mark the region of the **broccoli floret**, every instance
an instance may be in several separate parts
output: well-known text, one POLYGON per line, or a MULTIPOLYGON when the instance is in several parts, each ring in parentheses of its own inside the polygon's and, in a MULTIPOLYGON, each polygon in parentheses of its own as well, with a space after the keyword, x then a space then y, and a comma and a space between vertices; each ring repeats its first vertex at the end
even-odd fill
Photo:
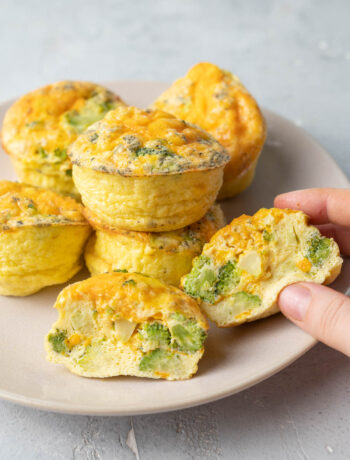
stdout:
POLYGON ((101 341, 97 342, 91 344, 86 347, 83 355, 77 360, 77 364, 86 371, 94 371, 100 365, 99 361, 105 352, 103 341, 102 339, 101 341))
POLYGON ((212 260, 208 256, 202 255, 195 260, 192 270, 185 278, 184 285, 184 289, 187 294, 195 298, 198 298, 204 301, 211 303, 215 302, 215 285, 217 278, 212 265, 212 260))
POLYGON ((48 153, 46 151, 43 147, 39 146, 37 150, 36 151, 42 158, 46 158, 48 157, 48 153))
POLYGON ((204 341, 207 335, 205 331, 192 319, 187 319, 184 315, 177 313, 172 315, 172 319, 176 319, 179 323, 174 325, 171 329, 172 339, 173 337, 172 347, 181 351, 193 353, 201 349, 203 346, 204 341))
POLYGON ((125 286, 127 285, 136 286, 137 283, 136 282, 134 279, 129 279, 125 281, 124 281, 122 285, 125 286))
POLYGON ((67 154, 67 150, 65 149, 56 148, 54 151, 54 154, 56 158, 57 156, 57 161, 60 162, 61 162, 67 159, 68 158, 67 154))
POLYGON ((170 318, 180 322, 185 321, 187 319, 186 316, 181 313, 177 312, 171 314, 170 318))
POLYGON ((89 137, 89 141, 94 144, 96 143, 99 137, 99 135, 95 132, 89 137))
POLYGON ((208 256, 202 255, 197 258, 189 275, 185 276, 184 289, 187 294, 194 297, 210 303, 214 303, 218 295, 229 293, 230 288, 235 286, 239 283, 240 275, 235 262, 229 261, 224 265, 220 267, 217 275, 215 274, 211 259, 208 256))
POLYGON ((67 347, 65 343, 65 341, 67 337, 67 331, 65 330, 60 331, 59 329, 56 329, 56 332, 53 334, 49 334, 48 337, 48 341, 51 343, 53 350, 57 353, 67 352, 67 347))
POLYGON ((320 236, 316 234, 311 239, 309 243, 309 248, 306 256, 311 263, 316 266, 320 266, 330 255, 330 245, 331 241, 328 238, 320 236))
POLYGON ((182 235, 183 240, 187 242, 187 241, 191 243, 200 243, 201 241, 200 239, 192 229, 187 229, 182 235))
POLYGON ((271 233, 265 229, 264 228, 262 235, 264 239, 264 240, 269 242, 270 241, 273 239, 273 234, 271 233))
POLYGON ((139 364, 139 369, 142 371, 147 372, 151 371, 156 372, 168 372, 177 368, 181 365, 181 360, 180 356, 175 353, 159 348, 146 354, 141 360, 139 364))
POLYGON ((259 296, 247 293, 247 292, 242 291, 235 294, 234 295, 234 303, 237 308, 242 310, 243 311, 246 309, 253 308, 257 307, 261 305, 261 300, 259 296))
POLYGON ((115 108, 115 102, 110 100, 105 100, 107 101, 101 101, 103 102, 99 103, 100 110, 106 113, 114 108, 115 108))
POLYGON ((73 127, 76 132, 81 133, 87 129, 90 125, 97 121, 101 120, 106 114, 108 112, 115 107, 115 102, 110 100, 104 100, 102 96, 97 94, 92 97, 86 100, 85 104, 80 111, 76 110, 73 110, 65 114, 65 118, 69 125, 73 127))
POLYGON ((218 279, 215 286, 215 292, 217 295, 224 294, 228 293, 232 287, 236 286, 239 282, 240 276, 235 262, 228 261, 225 265, 221 266, 218 273, 218 279))
POLYGON ((31 122, 29 122, 25 124, 25 128, 26 127, 31 129, 36 127, 42 123, 42 121, 40 120, 34 120, 31 122))
POLYGON ((128 273, 128 270, 124 269, 114 269, 113 272, 126 273, 128 273))
POLYGON ((148 347, 152 349, 163 347, 169 345, 171 340, 170 333, 168 328, 162 324, 158 322, 154 322, 152 323, 144 323, 142 327, 139 331, 143 339, 149 341, 148 347))
POLYGON ((155 148, 141 147, 136 150, 135 153, 136 156, 153 155, 169 156, 173 156, 176 154, 170 150, 163 146, 159 146, 158 148, 155 148))
POLYGON ((35 203, 29 203, 27 207, 31 209, 33 209, 33 211, 37 211, 37 209, 35 205, 33 204, 35 203))

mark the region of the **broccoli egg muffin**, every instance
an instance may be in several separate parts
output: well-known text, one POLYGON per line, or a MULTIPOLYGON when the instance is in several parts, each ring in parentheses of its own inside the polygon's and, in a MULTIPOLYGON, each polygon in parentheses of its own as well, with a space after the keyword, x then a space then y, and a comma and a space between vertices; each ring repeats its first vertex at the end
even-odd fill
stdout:
POLYGON ((24 296, 35 293, 43 287, 65 282, 78 272, 82 267, 82 256, 84 245, 90 233, 90 227, 84 218, 82 206, 73 199, 44 189, 7 181, 0 181, 0 295, 24 296))
POLYGON ((63 364, 73 373, 87 377, 108 377, 121 375, 178 380, 190 378, 197 370, 197 364, 204 351, 203 345, 208 327, 205 319, 196 302, 178 289, 166 285, 157 280, 139 274, 117 273, 109 273, 95 276, 67 287, 59 295, 55 305, 59 313, 59 319, 53 326, 46 338, 47 359, 52 362, 63 364))
POLYGON ((159 110, 143 110, 133 107, 121 106, 105 115, 104 119, 89 127, 73 144, 70 151, 73 167, 73 176, 75 184, 81 194, 83 203, 98 218, 106 224, 128 230, 160 232, 182 228, 202 218, 214 202, 222 182, 223 169, 229 158, 227 152, 212 136, 201 129, 159 110))
POLYGON ((5 116, 2 132, 2 140, 4 149, 10 156, 17 174, 21 181, 33 185, 45 187, 61 193, 77 195, 72 179, 72 167, 66 151, 70 145, 88 126, 102 118, 110 110, 123 103, 120 98, 103 87, 92 83, 72 81, 62 81, 33 91, 23 96, 10 107, 5 116))
POLYGON ((259 155, 262 149, 266 135, 266 131, 264 119, 255 100, 236 76, 210 63, 199 63, 192 68, 186 76, 176 81, 154 102, 153 107, 169 112, 179 118, 198 125, 210 133, 227 149, 231 158, 229 163, 225 167, 223 184, 218 199, 234 196, 249 186, 253 179, 259 155))
POLYGON ((224 215, 219 205, 214 204, 200 221, 178 230, 157 233, 128 231, 104 225, 87 210, 85 210, 85 215, 90 224, 95 228, 96 234, 91 236, 85 250, 85 260, 88 268, 92 275, 119 270, 126 270, 130 272, 139 272, 158 279, 168 284, 178 286, 182 276, 188 273, 191 269, 193 258, 201 253, 204 244, 209 241, 216 231, 225 225, 224 215))
POLYGON ((220 327, 236 326, 247 321, 251 321, 271 315, 278 311, 277 300, 280 291, 289 284, 301 281, 309 281, 321 284, 329 284, 337 277, 341 270, 342 262, 336 242, 321 235, 318 229, 308 224, 308 217, 301 211, 274 209, 262 209, 252 216, 243 215, 233 220, 229 225, 218 231, 204 247, 202 254, 194 260, 192 271, 182 279, 182 286, 185 292, 199 301, 204 312, 220 327))

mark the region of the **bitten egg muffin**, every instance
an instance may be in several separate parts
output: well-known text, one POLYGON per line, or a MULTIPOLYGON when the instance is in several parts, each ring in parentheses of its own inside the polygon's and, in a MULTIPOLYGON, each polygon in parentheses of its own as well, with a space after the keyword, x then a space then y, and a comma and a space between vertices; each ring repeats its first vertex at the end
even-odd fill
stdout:
POLYGON ((65 282, 78 272, 82 267, 82 256, 84 245, 91 231, 89 226, 82 213, 82 206, 73 199, 48 190, 27 185, 3 180, 0 184, 0 295, 23 296, 32 294, 44 287, 65 282))
POLYGON ((45 187, 61 193, 77 195, 72 178, 72 166, 67 154, 67 150, 71 143, 90 125, 99 120, 110 110, 123 103, 119 97, 101 86, 89 82, 69 81, 61 81, 38 89, 25 95, 15 102, 8 110, 5 116, 2 131, 2 142, 5 151, 9 154, 16 172, 21 181, 33 185, 45 187))
POLYGON ((67 287, 60 294, 55 305, 59 313, 59 319, 53 326, 46 338, 47 359, 52 362, 63 364, 73 373, 87 377, 108 377, 121 375, 178 380, 190 378, 197 370, 197 364, 204 351, 203 346, 208 325, 196 302, 177 288, 167 286, 159 281, 139 274, 119 273, 109 273, 95 276, 67 287))
POLYGON ((262 149, 266 136, 266 131, 264 119, 255 100, 240 81, 238 77, 210 63, 199 63, 189 70, 186 76, 177 80, 154 102, 153 107, 169 112, 179 118, 198 125, 210 133, 227 149, 231 158, 229 163, 225 167, 223 184, 218 197, 219 199, 233 196, 239 193, 249 186, 253 179, 259 155, 262 149))
POLYGON ((223 169, 229 158, 227 152, 212 136, 201 129, 159 110, 143 110, 133 107, 121 106, 105 115, 104 119, 89 127, 73 144, 70 151, 73 167, 73 177, 77 188, 81 194, 83 203, 95 215, 106 224, 128 230, 160 232, 182 228, 202 218, 214 202, 222 182, 223 169))
POLYGON ((309 281, 321 284, 329 284, 337 277, 341 270, 342 262, 336 242, 321 235, 317 228, 308 224, 308 217, 301 211, 275 208, 271 209, 262 209, 252 216, 243 215, 233 220, 229 225, 218 231, 204 247, 202 255, 194 260, 192 271, 182 279, 182 287, 186 293, 198 299, 204 312, 220 327, 236 326, 247 321, 251 321, 271 315, 278 311, 277 300, 280 291, 289 284, 301 281, 309 281))
POLYGON ((200 221, 178 230, 157 233, 128 231, 105 225, 93 216, 89 210, 85 210, 85 216, 96 232, 90 238, 85 250, 85 262, 92 275, 109 272, 116 270, 125 270, 129 272, 139 272, 158 279, 168 284, 179 286, 181 277, 189 272, 192 266, 192 259, 200 254, 204 244, 210 240, 214 233, 225 225, 224 215, 219 205, 215 203, 200 221))

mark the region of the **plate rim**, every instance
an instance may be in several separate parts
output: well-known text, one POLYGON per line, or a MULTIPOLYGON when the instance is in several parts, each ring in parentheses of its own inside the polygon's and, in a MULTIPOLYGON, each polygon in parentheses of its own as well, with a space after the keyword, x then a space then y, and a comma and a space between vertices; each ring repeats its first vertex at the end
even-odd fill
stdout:
MULTIPOLYGON (((151 414, 169 412, 198 406, 204 404, 214 402, 233 395, 251 387, 263 381, 276 374, 290 365, 306 353, 319 342, 310 335, 305 334, 305 345, 295 353, 290 355, 288 358, 274 366, 245 382, 240 382, 234 389, 226 388, 214 394, 201 393, 196 398, 192 397, 191 401, 186 400, 182 403, 173 403, 165 404, 161 407, 152 408, 152 403, 142 409, 130 408, 132 409, 120 409, 100 410, 69 402, 57 401, 50 399, 27 397, 22 394, 0 389, 0 398, 9 402, 31 408, 47 411, 67 414, 99 416, 129 416, 151 414)), ((350 185, 349 179, 332 155, 308 132, 302 127, 298 126, 289 119, 270 109, 263 107, 262 111, 265 116, 277 117, 287 124, 291 124, 301 132, 303 136, 319 148, 319 154, 332 163, 337 172, 344 182, 350 185)), ((112 85, 130 85, 134 84, 167 85, 168 83, 163 81, 149 80, 116 80, 102 82, 105 86, 112 85)), ((1 106, 11 104, 16 99, 11 99, 4 101, 0 101, 1 106)))
POLYGON ((46 404, 46 399, 31 398, 5 391, 0 389, 0 399, 22 406, 43 411, 65 414, 95 416, 121 416, 128 416, 149 415, 177 411, 199 406, 205 404, 213 403, 239 393, 256 385, 275 375, 284 369, 289 366, 315 346, 318 342, 314 337, 308 336, 310 343, 296 354, 292 356, 286 361, 265 373, 260 374, 258 378, 250 380, 249 384, 242 383, 233 390, 224 390, 213 397, 205 397, 199 398, 194 402, 185 402, 181 404, 165 406, 160 409, 152 409, 150 404, 149 408, 145 408, 141 410, 134 409, 130 410, 95 410, 87 409, 83 406, 70 403, 64 403, 57 401, 51 404, 46 404))

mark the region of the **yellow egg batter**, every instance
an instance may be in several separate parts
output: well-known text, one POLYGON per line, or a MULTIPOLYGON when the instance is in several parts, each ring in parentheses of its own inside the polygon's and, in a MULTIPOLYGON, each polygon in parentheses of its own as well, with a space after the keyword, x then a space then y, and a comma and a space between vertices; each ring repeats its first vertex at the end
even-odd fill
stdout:
POLYGON ((83 209, 81 205, 71 198, 60 195, 44 189, 7 181, 0 181, 0 295, 7 295, 22 296, 31 294, 46 286, 65 282, 78 272, 82 267, 82 254, 85 243, 91 231, 89 226, 83 215, 83 209))
POLYGON ((337 277, 341 270, 342 260, 339 254, 339 248, 334 240, 323 237, 317 228, 308 224, 307 216, 301 211, 274 209, 262 209, 252 216, 243 215, 235 219, 227 226, 218 231, 204 247, 201 256, 193 260, 192 272, 182 278, 182 288, 190 295, 198 299, 204 312, 220 327, 229 327, 268 316, 278 311, 277 300, 279 293, 285 286, 300 281, 310 281, 321 284, 329 284, 337 277))
POLYGON ((73 165, 73 178, 86 207, 106 224, 128 230, 145 231, 168 231, 184 227, 201 219, 214 202, 222 182, 223 168, 229 158, 224 148, 207 133, 202 130, 161 111, 145 111, 132 107, 120 107, 107 114, 103 120, 93 125, 79 137, 71 147, 70 154, 73 165))
POLYGON ((264 119, 255 100, 236 76, 210 63, 199 63, 189 70, 186 76, 177 80, 153 103, 153 107, 169 112, 179 118, 198 125, 213 135, 226 149, 229 153, 231 158, 229 163, 225 167, 223 184, 218 198, 225 198, 233 196, 248 187, 253 179, 257 161, 265 140, 266 132, 264 119))
POLYGON ((53 325, 46 339, 47 359, 52 362, 63 364, 72 372, 85 377, 107 377, 125 375, 173 380, 190 378, 197 370, 197 364, 204 351, 203 345, 208 327, 205 319, 195 301, 178 289, 167 286, 159 281, 139 274, 119 273, 109 273, 95 276, 69 286, 62 291, 57 300, 55 306, 59 312, 59 319, 53 325))
POLYGON ((67 149, 77 137, 81 133, 90 125, 100 119, 110 110, 123 103, 119 97, 101 86, 89 82, 67 81, 61 81, 38 89, 23 96, 10 107, 5 116, 2 131, 2 141, 4 149, 10 156, 17 174, 21 181, 33 185, 45 187, 58 192, 78 196, 72 180, 72 166, 67 154, 67 149))
POLYGON ((85 210, 85 215, 90 224, 97 231, 90 238, 85 250, 85 261, 92 275, 109 272, 116 270, 126 270, 130 272, 139 272, 158 279, 168 284, 178 286, 182 276, 191 270, 192 259, 200 254, 205 243, 209 241, 215 232, 224 226, 224 215, 218 204, 212 206, 205 216, 199 221, 182 229, 166 232, 155 233, 127 231, 105 225, 93 215, 89 210, 85 210))

